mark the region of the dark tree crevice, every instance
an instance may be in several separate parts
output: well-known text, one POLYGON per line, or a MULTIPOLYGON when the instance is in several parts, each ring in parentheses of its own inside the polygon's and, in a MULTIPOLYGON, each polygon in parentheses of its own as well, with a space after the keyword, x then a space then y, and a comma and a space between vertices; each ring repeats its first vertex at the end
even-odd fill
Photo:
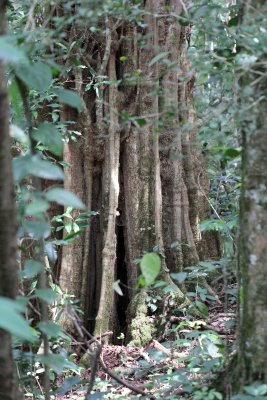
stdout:
POLYGON ((120 170, 119 174, 120 188, 119 203, 116 221, 116 233, 117 237, 116 258, 116 277, 115 281, 118 280, 120 281, 120 286, 123 293, 123 297, 117 294, 115 302, 116 306, 117 322, 114 328, 114 338, 116 343, 116 338, 120 333, 124 333, 126 335, 127 331, 126 320, 126 313, 129 303, 129 297, 128 280, 127 267, 126 256, 125 235, 126 233, 124 228, 125 224, 125 206, 124 197, 123 182, 122 159, 122 152, 121 150, 120 159, 120 170))

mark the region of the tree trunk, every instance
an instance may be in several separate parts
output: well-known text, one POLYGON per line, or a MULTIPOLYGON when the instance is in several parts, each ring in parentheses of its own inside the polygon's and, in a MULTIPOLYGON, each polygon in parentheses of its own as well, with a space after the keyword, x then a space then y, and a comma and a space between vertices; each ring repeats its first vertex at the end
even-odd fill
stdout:
MULTIPOLYGON (((78 145, 73 143, 66 146, 67 161, 71 160, 74 166, 67 171, 67 188, 77 192, 91 209, 99 212, 84 235, 74 242, 71 250, 63 251, 61 274, 61 286, 82 299, 85 293, 85 319, 93 322, 89 326, 98 336, 111 328, 115 334, 128 330, 129 338, 139 344, 142 336, 148 341, 151 337, 149 333, 145 335, 143 331, 149 324, 146 302, 146 290, 137 293, 136 282, 139 272, 134 260, 153 249, 161 255, 162 265, 161 278, 172 284, 169 273, 181 271, 185 265, 196 263, 203 257, 215 257, 219 254, 216 241, 212 236, 208 246, 206 237, 201 237, 198 223, 209 215, 209 208, 203 193, 208 191, 208 181, 201 165, 199 150, 196 144, 195 116, 192 98, 194 77, 186 57, 186 37, 189 27, 182 27, 172 15, 180 15, 183 6, 176 1, 159 1, 147 0, 143 5, 144 25, 107 18, 99 24, 104 33, 84 43, 84 50, 97 67, 98 76, 95 87, 85 92, 86 83, 92 79, 87 69, 83 69, 80 76, 74 74, 71 79, 81 82, 79 89, 87 108, 82 117, 83 133, 78 145), (124 296, 119 298, 114 292, 112 283, 120 279, 124 296), (78 279, 71 281, 70 276, 75 275, 78 279), (125 315, 128 306, 128 322, 125 315), (155 58, 160 52, 164 56, 155 58)), ((187 300, 181 290, 176 288, 180 304, 187 300)))
MULTIPOLYGON (((16 230, 17 226, 16 221, 15 203, 12 171, 11 144, 9 132, 9 104, 7 88, 7 81, 3 65, 0 61, 0 121, 1 125, 0 134, 0 216, 1 223, 0 238, 0 296, 14 299, 17 293, 17 276, 16 253, 16 230)), ((18 391, 18 383, 14 371, 14 367, 12 354, 11 335, 0 328, 0 398, 3 400, 18 400, 19 396, 18 391)), ((0 35, 5 35, 5 1, 0 1, 0 35)))
MULTIPOLYGON (((267 354, 266 350, 267 342, 267 254, 266 250, 267 245, 267 132, 266 97, 262 96, 266 91, 266 78, 253 85, 253 95, 246 96, 244 90, 242 106, 243 165, 243 181, 241 201, 240 239, 239 260, 241 279, 241 303, 239 327, 239 340, 238 363, 239 386, 250 384, 254 381, 261 381, 267 384, 267 354)), ((253 1, 249 4, 244 3, 245 14, 242 23, 244 30, 249 26, 249 35, 251 35, 251 21, 254 25, 257 16, 257 28, 262 24, 258 16, 265 18, 267 10, 266 1, 253 1)), ((266 67, 267 55, 266 51, 247 74, 245 84, 247 89, 249 83, 257 81, 258 74, 266 67)), ((254 32, 255 38, 258 33, 254 32)))

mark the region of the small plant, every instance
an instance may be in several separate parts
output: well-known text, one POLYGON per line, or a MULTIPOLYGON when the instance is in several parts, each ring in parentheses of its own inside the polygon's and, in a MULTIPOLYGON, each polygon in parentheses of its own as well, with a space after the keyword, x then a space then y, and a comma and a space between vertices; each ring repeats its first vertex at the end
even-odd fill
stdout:
POLYGON ((223 399, 223 395, 215 389, 210 389, 207 387, 206 387, 199 390, 195 391, 193 395, 192 400, 221 400, 223 399))
POLYGON ((76 217, 73 216, 73 207, 67 207, 65 213, 56 216, 52 218, 52 220, 60 224, 56 227, 56 232, 60 231, 64 229, 66 229, 65 230, 67 234, 67 238, 69 238, 69 235, 74 234, 78 234, 82 232, 85 227, 89 224, 91 220, 94 216, 99 214, 98 212, 92 211, 81 213, 76 217))
POLYGON ((267 385, 260 382, 254 382, 253 384, 246 386, 244 386, 243 391, 244 393, 237 394, 237 395, 233 397, 233 400, 262 400, 267 399, 267 385))

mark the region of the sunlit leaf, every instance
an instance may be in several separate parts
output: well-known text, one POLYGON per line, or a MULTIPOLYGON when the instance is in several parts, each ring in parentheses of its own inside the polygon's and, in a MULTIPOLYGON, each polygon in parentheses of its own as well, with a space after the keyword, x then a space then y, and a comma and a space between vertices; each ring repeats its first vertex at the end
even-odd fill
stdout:
POLYGON ((41 62, 37 62, 32 64, 25 64, 15 67, 15 72, 18 77, 29 87, 40 91, 44 91, 48 89, 52 82, 52 77, 51 68, 47 65, 41 62))
POLYGON ((48 149, 51 152, 56 155, 61 156, 63 151, 63 144, 62 137, 58 130, 53 123, 45 122, 41 124, 40 124, 38 128, 32 132, 32 135, 34 139, 38 142, 39 141, 43 143, 48 149))
POLYGON ((19 124, 23 121, 24 117, 23 108, 20 91, 19 90, 16 79, 13 79, 11 84, 8 87, 8 92, 12 107, 12 114, 14 115, 15 119, 15 123, 19 124))
POLYGON ((37 289, 35 292, 38 298, 39 298, 42 300, 43 300, 49 304, 53 304, 57 297, 57 295, 52 289, 48 288, 46 289, 37 289))
POLYGON ((167 52, 162 52, 158 54, 150 61, 149 66, 150 67, 157 63, 159 61, 163 59, 167 56, 168 56, 169 53, 167 52))
POLYGON ((196 300, 196 303, 195 301, 197 307, 202 314, 206 317, 208 317, 209 314, 207 306, 203 303, 198 300, 196 300))
POLYGON ((160 272, 161 261, 159 256, 155 253, 147 253, 142 257, 140 265, 141 271, 144 277, 147 286, 153 283, 160 272))
POLYGON ((257 397, 257 400, 259 397, 257 396, 262 396, 266 394, 267 394, 267 384, 264 384, 256 383, 254 384, 249 386, 245 386, 244 389, 245 392, 253 396, 257 397))
POLYGON ((48 161, 42 160, 38 155, 32 156, 28 154, 24 156, 13 158, 13 168, 14 180, 17 182, 21 181, 25 176, 29 175, 33 175, 41 178, 53 180, 64 180, 64 175, 62 169, 58 166, 48 161))
POLYGON ((19 182, 20 181, 27 175, 28 171, 28 162, 29 162, 31 157, 28 155, 24 156, 22 156, 13 158, 13 173, 15 182, 19 182))
POLYGON ((42 178, 52 180, 62 180, 64 179, 64 175, 62 169, 55 164, 52 164, 51 162, 43 160, 36 156, 33 156, 27 163, 27 172, 32 175, 42 178))
POLYGON ((249 67, 256 62, 257 58, 257 56, 252 54, 243 53, 236 55, 236 60, 238 64, 242 66, 243 68, 247 68, 249 67))
POLYGON ((33 199, 26 207, 25 212, 26 215, 33 215, 31 216, 37 215, 41 213, 46 212, 49 208, 49 203, 46 201, 40 198, 35 198, 37 199, 33 199))
POLYGON ((74 208, 82 209, 86 208, 82 201, 73 193, 65 189, 61 188, 52 188, 45 193, 45 197, 50 201, 54 201, 58 203, 59 204, 66 206, 70 206, 74 208))
POLYGON ((188 274, 185 272, 180 272, 178 273, 172 273, 171 276, 174 280, 178 281, 180 284, 184 282, 188 274))
POLYGON ((207 350, 209 354, 212 358, 218 358, 223 356, 220 352, 218 346, 217 347, 214 343, 210 342, 207 347, 207 350))
POLYGON ((29 145, 29 138, 25 133, 19 126, 15 125, 11 124, 13 125, 10 125, 10 136, 15 139, 15 140, 20 142, 23 144, 29 145))
POLYGON ((20 313, 22 310, 22 306, 15 301, 0 296, 0 327, 14 335, 23 340, 27 340, 32 341, 37 338, 37 332, 30 327, 26 321, 21 315, 20 313))
POLYGON ((25 230, 27 232, 33 237, 38 239, 44 237, 44 238, 49 236, 51 231, 50 223, 44 220, 26 220, 22 222, 22 226, 25 230))
POLYGON ((58 96, 59 101, 72 107, 77 109, 78 111, 82 111, 84 107, 83 102, 81 98, 76 92, 69 90, 61 88, 57 88, 59 89, 54 89, 54 93, 58 96))
POLYGON ((42 269, 42 264, 38 261, 31 259, 30 259, 25 262, 23 272, 22 270, 22 274, 23 278, 28 279, 35 277, 42 269))
POLYGON ((55 244, 51 242, 46 242, 45 245, 45 252, 47 255, 50 261, 55 262, 57 259, 57 252, 55 244))
POLYGON ((121 296, 123 296, 123 293, 119 284, 120 284, 120 280, 117 280, 117 281, 113 283, 113 288, 116 292, 117 293, 121 296))
POLYGON ((51 322, 39 322, 38 325, 37 325, 41 332, 42 332, 47 335, 49 339, 54 338, 59 338, 70 339, 63 331, 61 326, 55 323, 51 322))
MULTIPOLYGON (((65 236, 64 236, 63 240, 66 241, 67 241, 71 240, 79 235, 85 231, 82 230, 80 230, 76 232, 72 232, 68 234, 65 236)), ((65 229, 68 231, 70 231, 71 229, 71 223, 69 226, 70 226, 70 230, 68 228, 67 230, 66 227, 67 225, 67 229, 68 227, 67 223, 66 225, 65 223, 65 229)))
POLYGON ((78 366, 73 363, 69 361, 63 356, 59 354, 50 354, 49 356, 39 355, 38 358, 41 362, 49 366, 52 370, 58 374, 60 374, 66 369, 78 370, 78 366))
MULTIPOLYGON (((87 380, 83 380, 78 376, 74 376, 64 379, 63 383, 61 383, 61 387, 56 390, 56 392, 59 396, 63 396, 74 386, 78 384, 87 384, 88 381, 87 380)), ((97 392, 97 394, 101 395, 101 393, 97 392)), ((100 398, 102 397, 98 397, 98 399, 100 398)))
POLYGON ((26 56, 22 49, 16 45, 16 39, 10 36, 1 36, 0 39, 0 59, 4 61, 5 62, 9 62, 14 64, 17 63, 26 62, 27 60, 26 56))

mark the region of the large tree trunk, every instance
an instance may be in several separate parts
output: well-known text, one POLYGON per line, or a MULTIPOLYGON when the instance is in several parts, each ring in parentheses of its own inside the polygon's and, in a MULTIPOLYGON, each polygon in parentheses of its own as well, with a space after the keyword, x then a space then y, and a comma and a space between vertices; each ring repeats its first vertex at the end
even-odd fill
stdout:
MULTIPOLYGON (((16 258, 16 217, 14 191, 11 163, 12 163, 11 152, 11 145, 9 131, 9 103, 7 89, 7 82, 3 65, 0 61, 0 122, 1 126, 0 133, 0 216, 1 223, 0 236, 0 296, 14 299, 17 293, 18 286, 16 258)), ((0 398, 3 400, 18 400, 19 396, 18 389, 18 383, 15 377, 10 333, 0 329, 0 398)), ((5 1, 0 1, 0 35, 5 35, 5 1)))
MULTIPOLYGON (((267 238, 267 132, 266 97, 262 96, 266 91, 266 78, 253 85, 253 94, 246 97, 243 93, 242 110, 251 109, 242 113, 243 121, 243 182, 241 202, 241 212, 239 261, 241 278, 241 291, 242 289, 239 329, 238 376, 239 386, 257 381, 267 382, 267 354, 266 350, 267 342, 267 238)), ((259 16, 266 16, 267 10, 266 1, 253 1, 248 4, 244 2, 244 12, 243 20, 244 32, 249 25, 249 35, 251 35, 251 21, 255 21, 257 16, 257 28, 261 23, 259 16)), ((248 87, 248 83, 257 82, 257 72, 261 73, 266 66, 267 52, 262 57, 246 76, 245 86, 248 87)))
MULTIPOLYGON (((171 284, 169 272, 181 271, 185 265, 197 263, 200 257, 218 256, 217 241, 211 237, 208 245, 199 230, 199 222, 208 216, 209 209, 203 193, 208 191, 208 181, 202 167, 198 148, 195 141, 196 131, 194 127, 195 114, 192 101, 193 75, 186 57, 186 35, 189 28, 180 26, 176 18, 172 18, 170 14, 180 15, 183 6, 176 1, 159 1, 147 0, 144 4, 144 27, 140 28, 136 23, 107 19, 100 24, 105 35, 99 35, 84 44, 84 51, 89 54, 97 67, 98 76, 107 75, 108 85, 104 85, 99 78, 97 95, 93 88, 85 94, 85 84, 91 79, 88 70, 83 70, 82 76, 74 75, 72 79, 83 83, 78 87, 87 108, 82 117, 83 135, 79 144, 66 145, 66 154, 75 166, 67 171, 67 187, 80 194, 89 207, 99 213, 83 236, 73 243, 71 250, 62 251, 61 284, 63 288, 83 299, 86 309, 85 319, 93 320, 89 327, 98 335, 111 328, 116 333, 126 330, 128 324, 129 337, 138 343, 143 335, 148 341, 151 334, 140 333, 148 324, 145 289, 138 294, 135 288, 139 271, 134 261, 145 252, 155 249, 161 254, 162 264, 161 277, 171 284), (117 299, 111 284, 118 279, 123 283, 124 298, 117 299), (164 59, 151 61, 160 52, 166 52, 164 59), (126 310, 130 302, 127 325, 126 310), (71 281, 70 277, 75 275, 75 280, 71 281)), ((182 304, 186 299, 181 290, 177 288, 177 297, 182 304)))

